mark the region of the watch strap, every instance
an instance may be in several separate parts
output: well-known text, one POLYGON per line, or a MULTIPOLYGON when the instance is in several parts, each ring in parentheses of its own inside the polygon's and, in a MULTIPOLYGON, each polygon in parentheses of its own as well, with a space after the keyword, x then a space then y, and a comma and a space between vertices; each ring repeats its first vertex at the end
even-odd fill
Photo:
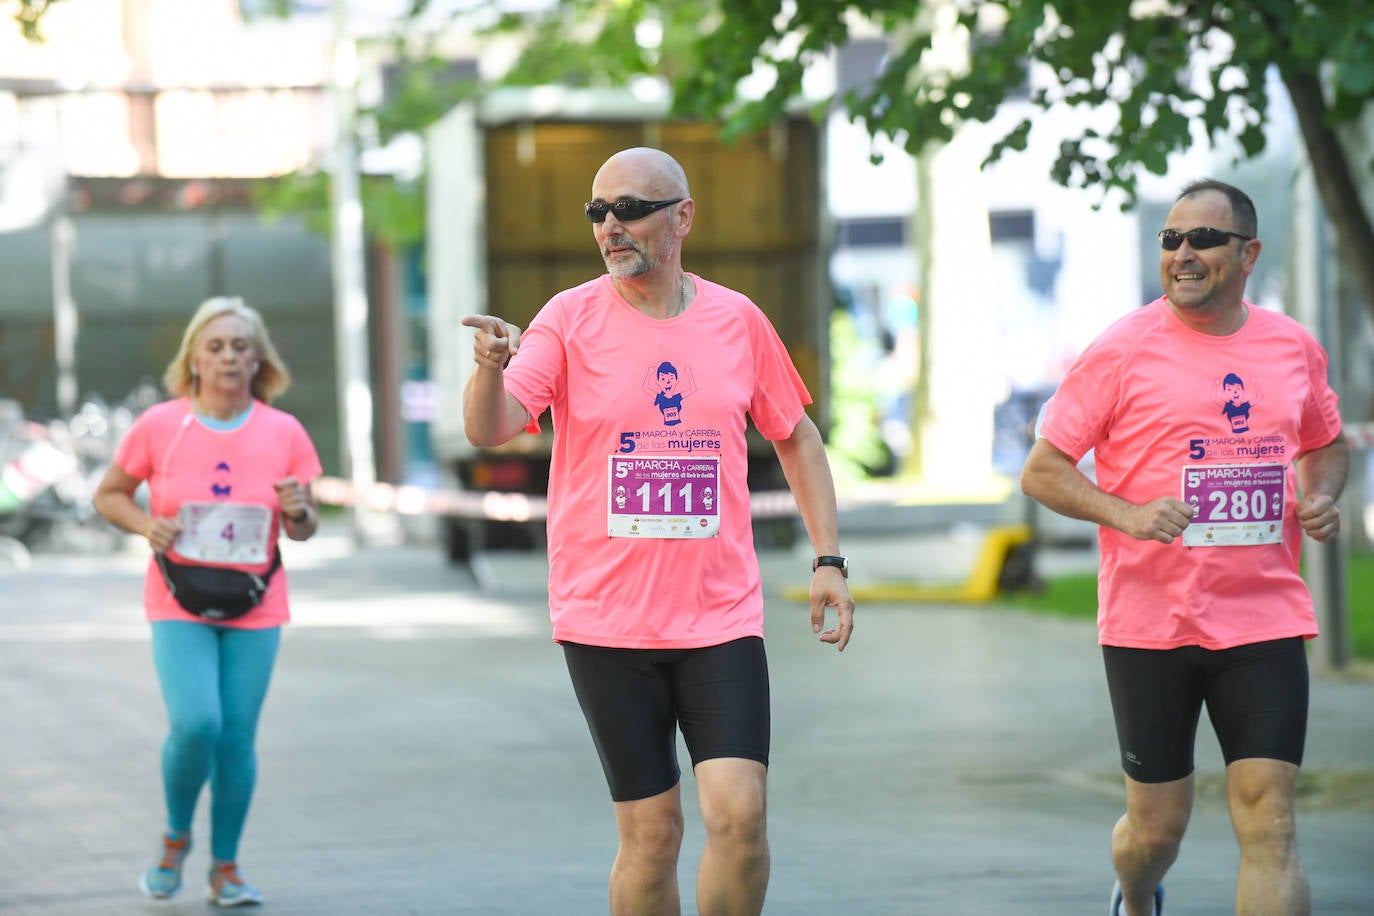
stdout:
POLYGON ((823 555, 813 558, 813 572, 822 566, 831 566, 839 569, 844 577, 848 576, 847 558, 843 556, 829 555, 823 555))

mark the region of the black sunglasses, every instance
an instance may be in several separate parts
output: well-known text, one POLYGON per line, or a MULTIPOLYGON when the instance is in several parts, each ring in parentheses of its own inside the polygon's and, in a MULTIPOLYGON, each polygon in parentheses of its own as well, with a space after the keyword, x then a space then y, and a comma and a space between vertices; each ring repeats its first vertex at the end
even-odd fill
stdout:
POLYGON ((599 224, 604 222, 608 214, 614 215, 617 221, 624 223, 639 220, 657 211, 682 201, 685 198, 651 201, 629 198, 610 203, 595 201, 583 205, 587 218, 593 223, 599 224))
POLYGON ((1182 232, 1172 229, 1161 230, 1158 235, 1163 250, 1170 251, 1179 250, 1185 238, 1192 249, 1205 250, 1225 245, 1232 237, 1248 241, 1253 239, 1253 237, 1231 231, 1208 227, 1201 227, 1182 232))

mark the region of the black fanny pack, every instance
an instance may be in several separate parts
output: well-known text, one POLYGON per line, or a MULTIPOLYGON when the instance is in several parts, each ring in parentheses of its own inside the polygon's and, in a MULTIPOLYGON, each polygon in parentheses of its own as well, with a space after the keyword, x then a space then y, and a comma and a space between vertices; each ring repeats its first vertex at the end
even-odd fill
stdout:
POLYGON ((260 575, 229 568, 175 563, 159 553, 155 556, 168 590, 181 607, 190 613, 211 620, 228 620, 237 618, 261 604, 273 575, 281 565, 280 550, 274 550, 273 561, 268 570, 260 575))

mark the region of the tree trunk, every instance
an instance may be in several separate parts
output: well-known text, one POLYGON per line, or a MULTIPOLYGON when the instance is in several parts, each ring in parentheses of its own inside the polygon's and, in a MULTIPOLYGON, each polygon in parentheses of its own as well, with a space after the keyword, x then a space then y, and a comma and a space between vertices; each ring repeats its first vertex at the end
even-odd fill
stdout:
POLYGON ((912 216, 911 228, 917 263, 918 341, 919 362, 908 420, 912 438, 911 450, 902 469, 904 473, 916 477, 922 476, 925 469, 923 432, 930 417, 930 369, 932 362, 931 299, 928 293, 932 257, 934 232, 932 209, 928 203, 933 197, 932 163, 935 155, 934 143, 913 158, 916 170, 917 204, 912 216))
POLYGON ((1349 157, 1327 120, 1328 111, 1320 79, 1317 75, 1306 73, 1281 73, 1290 95, 1313 171, 1315 181, 1327 215, 1334 227, 1342 266, 1354 278, 1366 310, 1374 318, 1374 228, 1362 204, 1359 189, 1353 177, 1349 157))

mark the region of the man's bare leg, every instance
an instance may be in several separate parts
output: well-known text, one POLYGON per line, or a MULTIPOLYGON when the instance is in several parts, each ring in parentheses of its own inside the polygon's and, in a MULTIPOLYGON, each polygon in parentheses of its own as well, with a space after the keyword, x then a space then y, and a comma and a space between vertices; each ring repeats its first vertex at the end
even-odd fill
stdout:
POLYGON ((1262 758, 1248 758, 1235 761, 1227 767, 1227 794, 1233 826, 1240 846, 1240 862, 1236 893, 1236 912, 1248 916, 1308 916, 1310 912, 1310 890, 1297 851, 1294 803, 1299 767, 1288 762, 1262 758))
POLYGON ((757 916, 762 910, 769 877, 770 863, 766 829, 766 767, 759 762, 740 758, 717 758, 703 761, 695 767, 703 819, 707 837, 697 878, 697 904, 701 916, 757 916))
POLYGON ((1112 834, 1112 854, 1127 916, 1152 916, 1154 892, 1176 858, 1191 812, 1195 780, 1192 775, 1183 779, 1161 783, 1142 783, 1125 776, 1127 811, 1117 822, 1112 834))
POLYGON ((677 866, 684 827, 679 785, 646 799, 614 803, 620 844, 609 884, 610 910, 612 916, 675 916, 680 913, 680 900, 677 876, 677 866))

